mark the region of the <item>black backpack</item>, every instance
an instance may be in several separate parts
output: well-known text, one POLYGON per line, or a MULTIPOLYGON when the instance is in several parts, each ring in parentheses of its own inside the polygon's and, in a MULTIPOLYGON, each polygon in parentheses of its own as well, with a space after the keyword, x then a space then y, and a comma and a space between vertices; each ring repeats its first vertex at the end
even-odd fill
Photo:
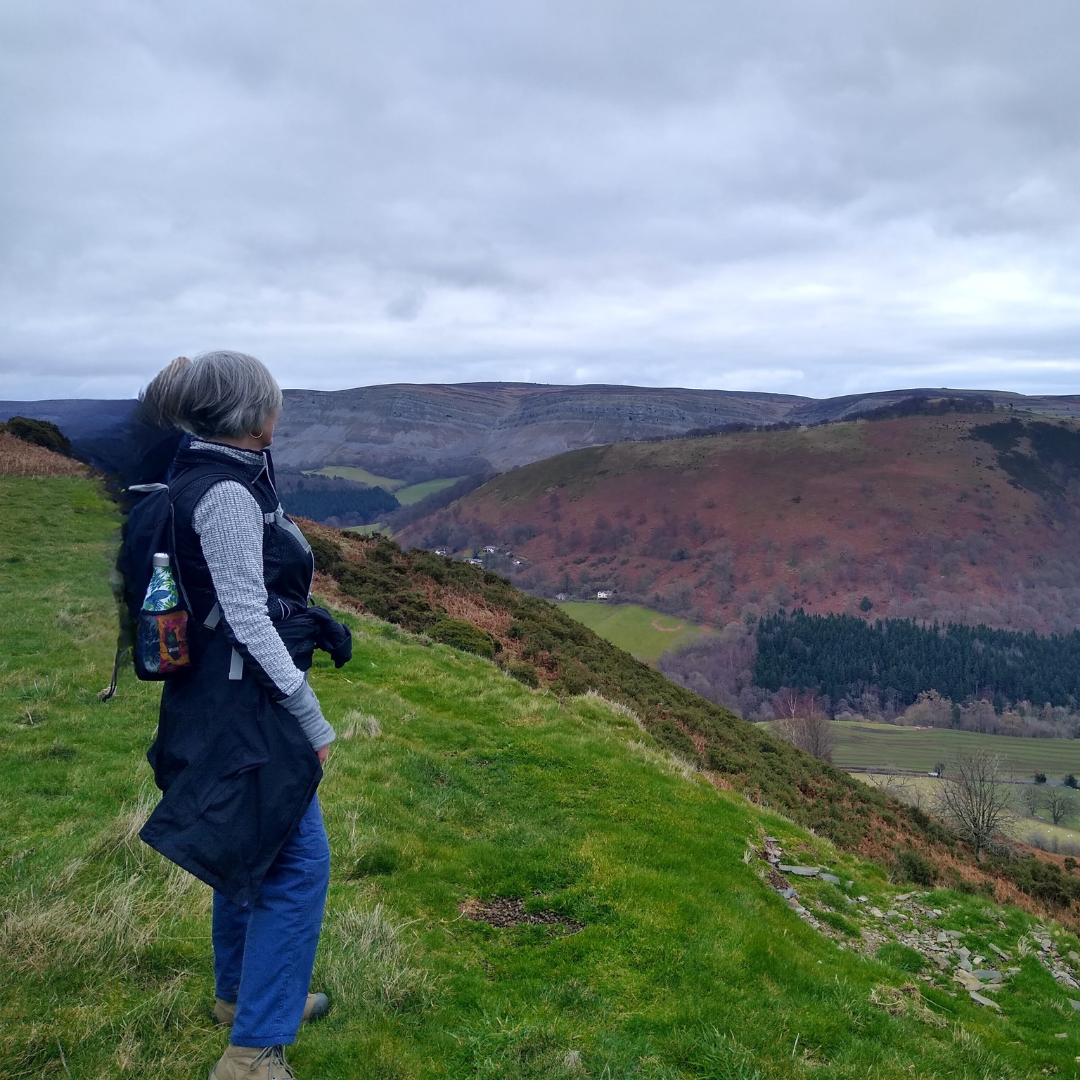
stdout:
POLYGON ((212 477, 237 481, 238 477, 220 466, 207 464, 186 470, 170 483, 137 484, 124 489, 129 498, 136 498, 123 529, 122 542, 110 581, 117 602, 120 625, 110 685, 97 695, 105 702, 115 694, 119 668, 125 654, 130 653, 137 678, 146 681, 168 680, 189 666, 185 636, 187 619, 190 609, 175 555, 175 525, 174 502, 193 483, 212 477), (155 553, 167 553, 179 596, 179 606, 168 614, 155 616, 141 610, 154 570, 155 553), (167 663, 155 670, 146 668, 137 645, 139 633, 159 634, 178 663, 171 665, 167 663))

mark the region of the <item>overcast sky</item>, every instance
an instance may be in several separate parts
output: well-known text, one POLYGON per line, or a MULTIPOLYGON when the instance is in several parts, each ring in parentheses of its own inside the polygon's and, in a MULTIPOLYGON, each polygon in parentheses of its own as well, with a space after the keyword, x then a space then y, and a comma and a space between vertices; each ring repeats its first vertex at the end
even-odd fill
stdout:
POLYGON ((285 385, 328 389, 395 381, 609 382, 780 391, 817 396, 911 385, 973 386, 1051 393, 1080 393, 1080 7, 1075 0, 708 0, 388 1, 26 0, 0 6, 0 398, 132 396, 174 354, 233 347, 261 356, 285 385))

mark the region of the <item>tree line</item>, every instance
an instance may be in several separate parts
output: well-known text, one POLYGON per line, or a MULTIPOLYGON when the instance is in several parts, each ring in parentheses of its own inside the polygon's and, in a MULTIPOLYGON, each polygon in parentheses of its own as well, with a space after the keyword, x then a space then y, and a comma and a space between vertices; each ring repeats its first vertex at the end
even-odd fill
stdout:
POLYGON ((958 624, 924 626, 902 619, 869 621, 846 615, 808 615, 800 609, 788 614, 781 612, 759 620, 753 684, 771 690, 792 687, 827 694, 835 703, 843 698, 854 701, 867 691, 894 695, 898 706, 912 705, 923 691, 932 690, 954 702, 983 698, 1000 709, 1012 703, 1029 702, 1071 707, 1077 705, 1080 670, 1080 631, 1046 636, 958 624))
POLYGON ((372 487, 344 479, 293 472, 279 471, 275 479, 278 492, 283 507, 288 514, 342 527, 373 523, 400 506, 396 497, 381 487, 372 487))

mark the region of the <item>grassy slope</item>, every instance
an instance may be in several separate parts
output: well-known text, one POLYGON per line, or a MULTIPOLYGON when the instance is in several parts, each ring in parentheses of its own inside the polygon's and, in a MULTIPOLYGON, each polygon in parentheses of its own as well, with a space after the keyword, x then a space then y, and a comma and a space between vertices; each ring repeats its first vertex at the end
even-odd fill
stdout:
MULTIPOLYGON (((926 993, 949 1026, 932 1026, 901 1005, 896 1016, 870 1002, 874 987, 903 982, 904 974, 837 949, 798 920, 740 856, 762 825, 803 858, 827 862, 884 906, 888 891, 878 870, 832 852, 824 842, 672 768, 626 717, 595 698, 560 699, 528 691, 480 659, 424 643, 382 623, 360 622, 355 660, 340 673, 321 664, 313 677, 328 713, 345 733, 362 728, 356 712, 378 716, 383 734, 338 741, 321 791, 336 864, 316 979, 336 996, 333 1016, 304 1033, 291 1057, 309 1078, 570 1076, 574 1050, 591 1076, 676 1078, 787 1077, 1020 1077, 1042 1069, 1067 1070, 1080 1047, 1063 993, 1033 960, 1025 960, 1000 1018, 937 990, 926 993), (570 937, 532 926, 499 931, 458 917, 461 900, 515 894, 582 920, 586 929, 570 937)), ((151 798, 142 753, 152 734, 156 688, 124 678, 118 698, 103 706, 94 695, 107 676, 111 630, 104 555, 117 521, 88 482, 0 480, 3 552, 0 699, 0 886, 5 914, 0 952, 0 1059, 5 1077, 202 1077, 225 1039, 205 1018, 212 994, 206 892, 133 839, 151 798)), ((997 926, 985 901, 938 894, 958 926, 997 926)), ((1015 935, 1024 917, 1005 914, 1015 935)))
POLYGON ((928 771, 959 753, 985 748, 1000 756, 1017 777, 1028 777, 1039 771, 1058 779, 1071 772, 1080 776, 1080 740, 1025 739, 942 729, 927 730, 864 722, 833 721, 832 727, 836 742, 834 760, 840 768, 892 768, 928 771))
POLYGON ((557 605, 565 612, 611 643, 641 659, 655 661, 663 651, 688 643, 701 635, 701 628, 687 622, 638 605, 577 602, 568 602, 557 605))
POLYGON ((549 603, 520 592, 493 573, 424 552, 403 553, 396 545, 305 523, 304 528, 315 549, 317 565, 328 573, 322 583, 344 602, 411 630, 439 632, 438 622, 444 615, 476 625, 512 673, 522 669, 561 694, 578 694, 592 688, 637 710, 647 728, 665 747, 717 775, 718 782, 744 790, 754 800, 776 808, 846 847, 887 857, 899 843, 938 844, 948 839, 930 820, 867 790, 840 770, 828 766, 661 676, 658 672, 603 639, 549 603))

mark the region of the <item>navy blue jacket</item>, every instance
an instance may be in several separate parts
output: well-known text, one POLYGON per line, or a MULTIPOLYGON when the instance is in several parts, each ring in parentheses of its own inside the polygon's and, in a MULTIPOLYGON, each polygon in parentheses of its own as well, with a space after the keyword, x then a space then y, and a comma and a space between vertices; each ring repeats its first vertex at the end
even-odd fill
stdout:
POLYGON ((331 650, 338 667, 352 654, 350 632, 322 609, 307 606, 313 567, 310 550, 292 525, 275 516, 278 503, 270 463, 249 465, 215 452, 182 447, 175 457, 172 478, 197 465, 220 464, 222 473, 191 483, 175 501, 175 564, 189 607, 193 669, 163 684, 157 738, 147 754, 163 797, 139 835, 146 843, 238 904, 250 904, 281 847, 305 813, 322 775, 321 767, 296 718, 280 704, 281 693, 232 635, 223 618, 212 631, 202 626, 216 601, 210 576, 191 522, 195 505, 209 487, 227 475, 245 484, 264 510, 264 574, 270 598, 269 609, 283 640, 301 671, 308 669, 315 646, 331 650), (234 647, 245 659, 241 679, 228 678, 234 647))

